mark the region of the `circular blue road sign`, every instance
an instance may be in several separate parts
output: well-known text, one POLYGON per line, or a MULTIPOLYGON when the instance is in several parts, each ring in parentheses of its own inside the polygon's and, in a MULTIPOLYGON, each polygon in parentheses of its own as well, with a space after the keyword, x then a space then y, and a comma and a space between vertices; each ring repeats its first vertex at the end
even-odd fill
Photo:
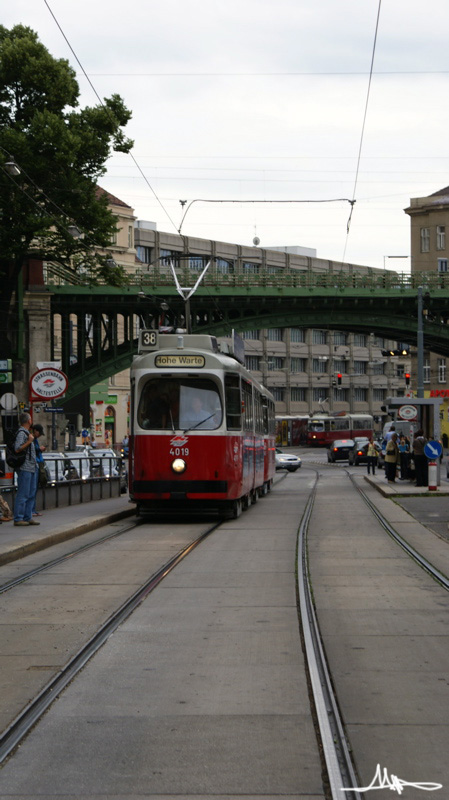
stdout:
POLYGON ((442 444, 438 441, 432 440, 427 442, 425 446, 424 451, 425 455, 430 459, 436 459, 440 457, 442 453, 442 444))

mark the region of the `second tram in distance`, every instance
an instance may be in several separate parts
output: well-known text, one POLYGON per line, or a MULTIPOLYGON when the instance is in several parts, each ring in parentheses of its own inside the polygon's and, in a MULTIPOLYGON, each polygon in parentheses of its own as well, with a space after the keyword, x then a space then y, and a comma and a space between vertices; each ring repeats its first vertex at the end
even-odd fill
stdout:
POLYGON ((353 439, 357 437, 371 437, 373 433, 373 419, 372 415, 360 413, 347 413, 328 414, 318 413, 313 415, 283 416, 276 417, 277 435, 277 442, 282 445, 307 446, 327 446, 337 439, 353 439))
POLYGON ((238 516, 244 508, 270 489, 275 471, 275 430, 273 397, 232 354, 221 352, 215 337, 201 334, 159 334, 154 330, 141 331, 139 353, 131 367, 131 426, 129 468, 129 482, 130 496, 140 511, 187 508, 215 509, 228 516, 238 516))

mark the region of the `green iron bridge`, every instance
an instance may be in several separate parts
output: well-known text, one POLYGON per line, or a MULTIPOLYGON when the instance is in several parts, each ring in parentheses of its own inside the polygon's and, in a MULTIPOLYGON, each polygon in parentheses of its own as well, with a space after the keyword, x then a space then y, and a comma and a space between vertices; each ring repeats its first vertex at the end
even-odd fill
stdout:
MULTIPOLYGON (((237 332, 274 327, 297 327, 364 332, 416 346, 417 339, 418 287, 423 286, 424 304, 424 348, 449 357, 449 275, 434 273, 417 274, 336 272, 319 273, 308 271, 287 270, 274 274, 260 272, 256 274, 222 274, 212 267, 190 300, 192 331, 227 336, 234 328, 237 332)), ((51 294, 52 332, 60 331, 62 368, 69 378, 68 400, 98 382, 130 366, 137 349, 138 327, 158 327, 161 323, 184 327, 185 302, 177 291, 170 271, 159 267, 148 273, 131 277, 128 285, 122 288, 89 285, 87 281, 69 285, 61 274, 47 274, 47 289, 51 294)), ((180 269, 177 273, 181 286, 191 286, 195 281, 194 272, 180 269)))

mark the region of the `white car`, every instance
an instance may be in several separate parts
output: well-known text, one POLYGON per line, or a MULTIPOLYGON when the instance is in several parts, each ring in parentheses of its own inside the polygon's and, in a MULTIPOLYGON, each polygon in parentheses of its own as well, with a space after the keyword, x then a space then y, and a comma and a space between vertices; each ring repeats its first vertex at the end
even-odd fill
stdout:
POLYGON ((299 456, 291 454, 287 454, 283 452, 280 448, 276 448, 275 453, 275 466, 276 470, 284 469, 289 471, 294 472, 301 467, 301 460, 299 456))

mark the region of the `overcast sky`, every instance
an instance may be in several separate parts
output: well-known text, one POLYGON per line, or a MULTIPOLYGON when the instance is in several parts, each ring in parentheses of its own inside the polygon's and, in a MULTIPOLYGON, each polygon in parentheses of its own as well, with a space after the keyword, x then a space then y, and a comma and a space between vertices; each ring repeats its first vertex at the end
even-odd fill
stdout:
MULTIPOLYGON (((101 186, 135 208, 137 218, 156 221, 159 229, 175 233, 182 219, 181 199, 323 201, 338 198, 356 198, 349 235, 345 232, 351 205, 344 200, 330 203, 195 203, 187 213, 182 230, 184 234, 250 245, 256 234, 262 247, 297 245, 316 249, 318 257, 408 271, 410 260, 385 257, 410 254, 410 218, 403 212, 412 197, 425 196, 449 185, 448 112, 449 64, 449 0, 382 0, 370 92, 357 183, 356 174, 379 4, 379 0, 134 0, 48 0, 48 4, 101 98, 119 92, 134 115, 125 132, 136 141, 133 154, 162 206, 127 155, 112 155, 101 186)), ((2 9, 2 24, 9 28, 20 22, 34 29, 53 56, 67 58, 78 73, 82 106, 98 103, 44 0, 15 0, 2 9)))

